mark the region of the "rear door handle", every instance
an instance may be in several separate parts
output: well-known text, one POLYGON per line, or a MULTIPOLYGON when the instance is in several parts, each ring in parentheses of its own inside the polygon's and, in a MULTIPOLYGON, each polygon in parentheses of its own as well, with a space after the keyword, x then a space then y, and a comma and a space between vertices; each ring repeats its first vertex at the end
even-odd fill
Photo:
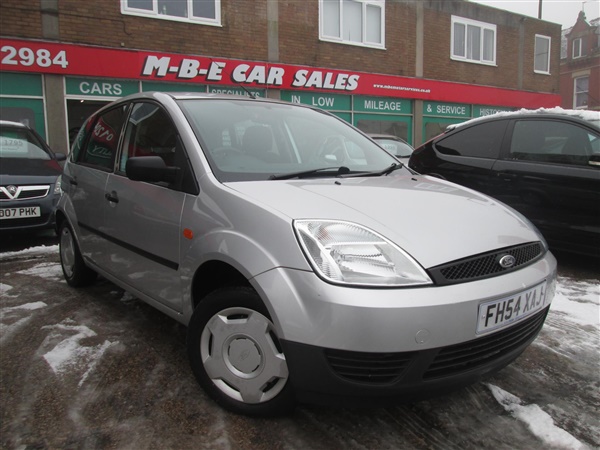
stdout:
POLYGON ((106 200, 113 203, 118 203, 119 201, 117 194, 115 191, 110 192, 112 193, 106 193, 105 196, 106 200))
POLYGON ((511 181, 517 179, 518 176, 515 174, 504 172, 499 172, 498 175, 498 177, 506 181, 511 181))

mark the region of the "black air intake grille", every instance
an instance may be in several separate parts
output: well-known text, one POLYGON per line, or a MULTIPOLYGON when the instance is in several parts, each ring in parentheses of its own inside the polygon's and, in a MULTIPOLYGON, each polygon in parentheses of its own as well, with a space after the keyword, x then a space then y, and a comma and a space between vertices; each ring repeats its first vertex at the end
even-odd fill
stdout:
POLYGON ((501 357, 522 346, 527 342, 534 339, 542 327, 549 308, 545 308, 544 310, 504 330, 464 343, 442 348, 438 353, 434 360, 425 373, 422 379, 429 379, 453 375, 473 369, 501 357))
POLYGON ((522 245, 501 249, 467 258, 455 261, 429 269, 429 273, 437 285, 444 285, 460 283, 494 276, 512 271, 534 262, 544 254, 544 248, 540 242, 535 242, 522 245), (509 255, 515 258, 515 262, 511 267, 507 268, 501 266, 499 262, 501 258, 509 255))
POLYGON ((352 381, 373 384, 383 384, 391 382, 402 375, 412 359, 414 352, 398 353, 372 353, 354 352, 328 349, 324 352, 331 367, 336 374, 341 377, 352 381))

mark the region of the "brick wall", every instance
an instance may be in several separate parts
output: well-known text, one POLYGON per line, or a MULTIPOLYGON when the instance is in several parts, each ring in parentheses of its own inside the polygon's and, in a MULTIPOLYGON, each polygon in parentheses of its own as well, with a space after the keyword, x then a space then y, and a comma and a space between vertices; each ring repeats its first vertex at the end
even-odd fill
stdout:
MULTIPOLYGON (((559 92, 560 26, 530 18, 464 1, 419 0, 423 8, 424 40, 424 78, 544 92, 559 92), (450 55, 451 20, 452 15, 497 25, 497 67, 451 60, 450 55), (551 76, 535 74, 533 70, 535 33, 552 37, 551 76), (518 57, 521 35, 523 44, 523 59, 518 57)), ((267 0, 221 0, 222 26, 212 26, 125 15, 121 13, 119 0, 86 1, 76 0, 55 0, 58 7, 58 33, 60 41, 104 46, 264 61, 268 60, 267 0)), ((277 5, 279 62, 285 63, 415 77, 417 56, 416 39, 418 10, 414 0, 387 0, 386 5, 386 50, 319 41, 318 0, 280 0, 277 5)), ((1 0, 0 31, 6 37, 42 38, 40 1, 1 0)))
POLYGON ((416 14, 414 5, 395 2, 386 2, 385 42, 387 46, 385 50, 327 42, 319 40, 319 27, 318 4, 317 0, 305 1, 279 1, 280 60, 286 63, 315 66, 407 76, 414 76, 416 53, 416 14))
POLYGON ((2 36, 6 36, 28 38, 41 38, 42 21, 39 3, 35 1, 9 0, 2 0, 0 3, 0 32, 2 36))
POLYGON ((60 37, 61 41, 116 47, 234 58, 261 60, 267 60, 267 34, 266 1, 242 1, 222 0, 222 26, 212 26, 133 16, 121 14, 119 0, 88 1, 74 0, 59 0, 59 14, 60 37))

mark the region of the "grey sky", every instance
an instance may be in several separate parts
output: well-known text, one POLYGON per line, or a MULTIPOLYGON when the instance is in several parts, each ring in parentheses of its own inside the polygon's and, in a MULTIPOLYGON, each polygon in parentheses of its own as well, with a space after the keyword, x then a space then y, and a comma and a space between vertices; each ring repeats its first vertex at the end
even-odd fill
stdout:
MULTIPOLYGON (((588 21, 600 17, 600 3, 596 0, 542 0, 542 19, 551 22, 561 24, 563 28, 568 28, 574 25, 577 19, 579 11, 584 10, 588 21)), ((538 0, 471 0, 477 3, 485 4, 497 8, 502 9, 537 18, 539 2, 538 0)))

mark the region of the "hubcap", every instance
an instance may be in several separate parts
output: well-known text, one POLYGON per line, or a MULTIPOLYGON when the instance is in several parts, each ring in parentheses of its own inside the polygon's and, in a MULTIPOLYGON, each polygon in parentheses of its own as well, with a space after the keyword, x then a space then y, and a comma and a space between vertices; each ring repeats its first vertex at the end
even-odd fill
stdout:
POLYGON ((247 308, 228 308, 216 314, 207 322, 201 336, 200 347, 202 360, 207 374, 218 389, 228 396, 241 402, 253 404, 265 402, 275 397, 284 387, 288 378, 288 370, 285 357, 278 348, 271 321, 260 313, 247 308))
POLYGON ((69 229, 65 227, 62 231, 60 238, 60 253, 61 263, 64 271, 68 278, 73 275, 73 268, 75 261, 75 245, 71 233, 69 229))

